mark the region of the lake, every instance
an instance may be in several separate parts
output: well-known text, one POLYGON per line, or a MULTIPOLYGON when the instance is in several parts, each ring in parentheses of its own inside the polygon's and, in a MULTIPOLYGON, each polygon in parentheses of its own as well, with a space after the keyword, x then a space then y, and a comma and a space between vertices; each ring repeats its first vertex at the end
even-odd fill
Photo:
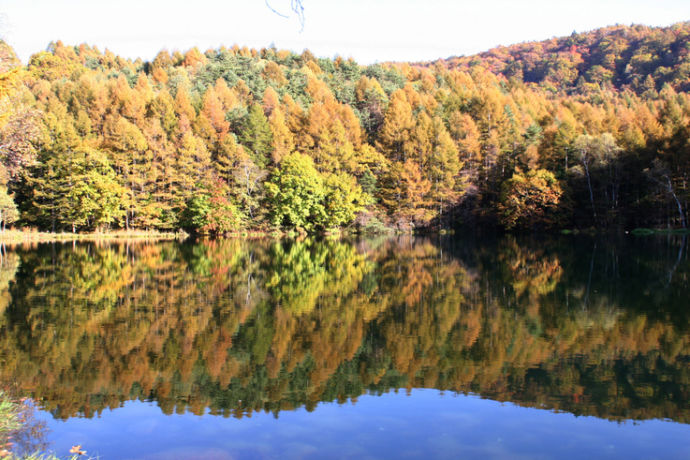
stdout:
POLYGON ((684 236, 596 238, 576 236, 545 238, 442 236, 351 240, 241 240, 43 244, 3 249, 0 264, 0 382, 31 398, 36 408, 28 435, 17 441, 16 451, 45 450, 65 457, 73 444, 102 459, 413 458, 563 458, 690 459, 690 258, 684 236))

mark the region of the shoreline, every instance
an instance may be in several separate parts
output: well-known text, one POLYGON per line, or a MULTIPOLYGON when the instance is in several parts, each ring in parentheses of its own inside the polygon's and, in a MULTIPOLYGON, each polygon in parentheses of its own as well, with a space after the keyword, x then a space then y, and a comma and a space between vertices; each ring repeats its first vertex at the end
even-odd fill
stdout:
MULTIPOLYGON (((22 230, 10 230, 0 231, 0 244, 47 243, 90 241, 111 241, 138 240, 165 241, 184 240, 188 238, 240 238, 244 239, 283 238, 296 238, 310 236, 320 236, 329 238, 355 235, 364 236, 389 236, 412 235, 420 236, 427 235, 452 235, 463 232, 457 229, 417 229, 417 231, 402 231, 388 228, 386 232, 367 233, 352 232, 345 230, 331 230, 314 233, 306 233, 293 230, 275 230, 271 231, 253 230, 230 232, 226 234, 213 236, 205 235, 191 235, 181 230, 177 232, 142 231, 134 230, 120 230, 105 232, 73 233, 69 232, 62 232, 58 233, 22 230)), ((673 235, 681 236, 690 234, 690 229, 661 229, 637 228, 623 233, 635 236, 673 235)), ((608 234, 622 232, 598 231, 591 229, 562 229, 549 232, 538 232, 542 234, 546 234, 567 236, 608 234)), ((528 234, 532 232, 500 232, 508 234, 528 234)))
POLYGON ((32 231, 13 230, 6 230, 0 233, 0 244, 44 243, 59 242, 93 241, 106 240, 182 240, 190 236, 184 232, 131 231, 118 231, 91 233, 79 233, 63 232, 59 233, 32 231))

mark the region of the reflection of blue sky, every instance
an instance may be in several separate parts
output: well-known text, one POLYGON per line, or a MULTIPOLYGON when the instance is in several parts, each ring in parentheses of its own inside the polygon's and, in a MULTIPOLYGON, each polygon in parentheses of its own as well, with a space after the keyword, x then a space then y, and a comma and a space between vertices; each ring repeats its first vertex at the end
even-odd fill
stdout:
POLYGON ((188 458, 224 459, 239 458, 349 458, 365 459, 446 458, 525 459, 554 458, 690 459, 690 426, 662 421, 616 423, 591 417, 576 417, 571 414, 534 409, 432 390, 414 390, 409 397, 403 392, 379 396, 363 396, 354 404, 321 403, 312 414, 303 409, 281 412, 276 420, 272 414, 259 413, 240 420, 207 415, 201 417, 190 414, 165 416, 154 403, 129 402, 119 409, 103 412, 100 417, 89 419, 52 420, 48 414, 42 413, 50 428, 49 440, 58 454, 65 455, 72 445, 80 444, 92 455, 99 455, 101 459, 139 458, 143 459, 188 458))

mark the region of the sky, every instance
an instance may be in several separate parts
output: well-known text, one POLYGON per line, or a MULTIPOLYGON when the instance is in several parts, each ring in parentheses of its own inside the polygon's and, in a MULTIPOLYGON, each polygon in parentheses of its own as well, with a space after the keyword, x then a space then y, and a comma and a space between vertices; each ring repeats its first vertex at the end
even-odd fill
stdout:
POLYGON ((497 46, 567 35, 613 24, 664 26, 690 19, 690 0, 324 0, 303 0, 305 15, 304 28, 290 9, 290 0, 0 0, 0 36, 12 46, 24 63, 34 53, 44 50, 51 41, 61 40, 68 45, 87 43, 126 57, 150 60, 162 49, 183 51, 195 46, 201 50, 236 45, 258 48, 272 46, 299 52, 307 48, 318 57, 350 56, 362 64, 389 61, 417 61, 473 54, 497 46), (267 1, 274 10, 290 16, 286 18, 277 15, 266 5, 267 1))

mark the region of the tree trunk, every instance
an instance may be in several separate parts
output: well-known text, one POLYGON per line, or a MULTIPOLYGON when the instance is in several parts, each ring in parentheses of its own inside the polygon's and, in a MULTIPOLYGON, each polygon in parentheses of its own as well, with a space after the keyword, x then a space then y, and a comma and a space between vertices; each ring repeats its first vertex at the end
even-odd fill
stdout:
POLYGON ((682 228, 686 230, 687 226, 685 216, 682 205, 676 194, 674 190, 671 182, 670 177, 666 176, 667 183, 667 187, 669 192, 673 197, 676 203, 679 214, 681 221, 682 228))
POLYGON ((593 198, 593 193, 590 176, 588 165, 588 161, 583 161, 583 164, 585 168, 588 185, 591 205, 592 207, 594 220, 596 225, 597 216, 593 198))

